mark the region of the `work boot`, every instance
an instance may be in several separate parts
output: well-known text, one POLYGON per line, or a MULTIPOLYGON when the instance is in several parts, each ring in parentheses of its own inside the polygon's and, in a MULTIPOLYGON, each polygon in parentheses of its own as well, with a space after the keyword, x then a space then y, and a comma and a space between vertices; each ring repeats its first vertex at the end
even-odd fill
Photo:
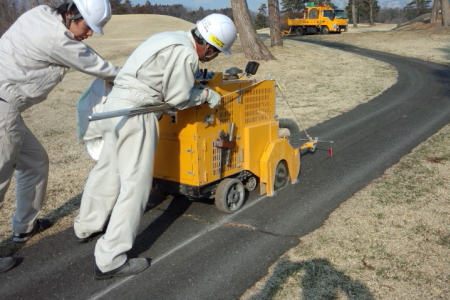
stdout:
POLYGON ((132 258, 134 259, 129 259, 120 267, 110 271, 106 272, 102 272, 96 265, 95 268, 95 279, 99 280, 103 280, 110 279, 114 277, 123 277, 137 274, 145 270, 150 264, 148 258, 132 258))
POLYGON ((30 232, 26 233, 18 233, 14 232, 12 239, 15 242, 25 242, 29 240, 30 238, 38 233, 43 231, 47 229, 52 226, 52 223, 47 219, 37 219, 35 224, 33 228, 30 232))
POLYGON ((5 258, 0 258, 0 273, 3 273, 11 269, 15 266, 16 262, 15 258, 11 257, 3 257, 5 258))

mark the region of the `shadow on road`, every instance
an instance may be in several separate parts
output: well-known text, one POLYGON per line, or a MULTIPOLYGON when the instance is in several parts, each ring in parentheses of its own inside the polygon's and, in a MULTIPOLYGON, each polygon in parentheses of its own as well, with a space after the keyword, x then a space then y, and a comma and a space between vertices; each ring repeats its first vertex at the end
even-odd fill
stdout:
POLYGON ((302 293, 301 299, 309 300, 318 299, 338 299, 339 294, 344 294, 349 300, 373 300, 375 299, 364 284, 356 280, 353 280, 341 272, 335 269, 331 263, 325 259, 314 259, 302 262, 293 262, 284 256, 277 264, 272 275, 267 281, 261 291, 249 298, 251 300, 263 300, 272 299, 289 277, 293 275, 299 282, 302 293))
MULTIPOLYGON (((48 219, 54 224, 59 220, 69 215, 74 211, 79 209, 81 201, 82 193, 81 193, 69 199, 62 205, 58 208, 54 210, 43 216, 38 216, 41 218, 48 219)), ((12 235, 6 239, 1 241, 0 242, 0 257, 13 255, 19 251, 20 249, 26 245, 26 243, 16 243, 11 241, 12 235)))
MULTIPOLYGON (((149 204, 146 213, 151 209, 159 209, 155 208, 164 201, 170 201, 169 205, 160 216, 149 225, 137 236, 135 245, 129 253, 130 257, 136 257, 140 254, 148 250, 151 246, 179 217, 183 215, 192 203, 193 202, 181 196, 176 196, 171 201, 152 194, 149 199, 149 204)), ((74 211, 79 209, 82 193, 81 193, 71 198, 61 206, 42 217, 43 218, 50 219, 54 223, 63 218, 69 215, 74 211)), ((0 257, 12 256, 19 252, 27 243, 15 243, 11 241, 11 236, 0 242, 0 257)))
POLYGON ((439 50, 443 52, 444 54, 445 52, 445 59, 450 60, 450 48, 449 50, 446 46, 445 48, 436 48, 439 50))
POLYGON ((163 209, 163 213, 149 224, 142 232, 137 235, 132 249, 128 253, 128 257, 137 257, 148 250, 175 221, 185 213, 192 203, 193 202, 182 196, 176 196, 169 200, 151 194, 146 212, 151 209, 162 209, 157 207, 160 204, 164 201, 170 201, 170 202, 167 208, 163 209))
MULTIPOLYGON (((449 70, 443 69, 437 69, 432 72, 435 76, 442 79, 443 81, 448 82, 450 78, 450 74, 449 70)), ((450 61, 450 50, 446 50, 447 56, 450 61)))

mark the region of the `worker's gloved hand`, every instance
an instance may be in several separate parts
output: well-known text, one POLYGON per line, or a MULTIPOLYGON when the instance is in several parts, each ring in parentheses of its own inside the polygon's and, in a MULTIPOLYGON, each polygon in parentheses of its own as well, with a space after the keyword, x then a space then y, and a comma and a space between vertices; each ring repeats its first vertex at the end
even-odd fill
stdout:
POLYGON ((206 101, 211 109, 217 107, 220 102, 221 98, 221 95, 214 91, 210 89, 206 89, 204 90, 208 93, 207 96, 206 101))

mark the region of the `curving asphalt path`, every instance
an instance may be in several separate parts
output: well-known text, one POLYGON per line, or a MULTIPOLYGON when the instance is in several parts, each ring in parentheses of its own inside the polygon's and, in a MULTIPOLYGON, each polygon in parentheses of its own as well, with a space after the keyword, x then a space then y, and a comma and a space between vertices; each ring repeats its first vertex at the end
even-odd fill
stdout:
POLYGON ((331 212, 342 202, 382 174, 387 169, 415 147, 448 123, 450 119, 449 68, 441 65, 340 44, 320 43, 326 46, 381 60, 394 66, 399 72, 398 82, 375 99, 347 113, 308 129, 309 134, 325 140, 334 140, 333 158, 327 158, 326 146, 314 154, 302 155, 302 169, 299 184, 282 189, 275 198, 266 198, 251 194, 245 208, 233 215, 226 215, 218 211, 212 203, 190 202, 184 199, 167 200, 144 215, 135 246, 130 253, 131 257, 152 257, 152 265, 144 272, 132 277, 97 282, 93 278, 93 252, 95 243, 77 244, 71 229, 41 240, 36 244, 22 249, 15 255, 23 258, 23 264, 0 276, 1 290, 0 299, 237 299, 250 287, 267 273, 267 269, 289 249, 298 244, 301 237, 319 227, 331 212))

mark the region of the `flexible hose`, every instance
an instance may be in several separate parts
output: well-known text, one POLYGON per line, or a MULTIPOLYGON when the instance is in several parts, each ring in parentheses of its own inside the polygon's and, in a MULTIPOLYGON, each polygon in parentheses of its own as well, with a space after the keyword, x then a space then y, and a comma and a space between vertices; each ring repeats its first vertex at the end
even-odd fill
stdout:
POLYGON ((288 129, 290 133, 289 142, 292 146, 294 148, 299 148, 303 143, 300 139, 301 137, 301 133, 297 123, 290 119, 280 118, 279 121, 279 128, 283 128, 288 129))

